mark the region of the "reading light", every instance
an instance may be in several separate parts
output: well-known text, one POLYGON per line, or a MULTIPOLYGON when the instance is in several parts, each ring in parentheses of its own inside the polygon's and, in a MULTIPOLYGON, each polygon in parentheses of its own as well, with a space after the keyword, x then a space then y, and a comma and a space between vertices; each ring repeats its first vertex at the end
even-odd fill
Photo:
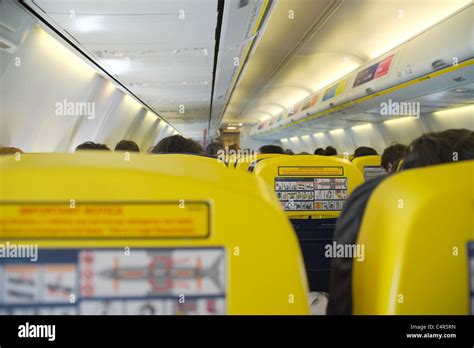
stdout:
POLYGON ((366 123, 368 124, 359 125, 351 127, 354 130, 359 130, 368 129, 372 127, 372 124, 370 123, 366 123))
POLYGON ((410 120, 416 120, 416 118, 412 116, 406 116, 404 117, 398 118, 384 121, 383 123, 389 125, 400 124, 406 122, 410 120))

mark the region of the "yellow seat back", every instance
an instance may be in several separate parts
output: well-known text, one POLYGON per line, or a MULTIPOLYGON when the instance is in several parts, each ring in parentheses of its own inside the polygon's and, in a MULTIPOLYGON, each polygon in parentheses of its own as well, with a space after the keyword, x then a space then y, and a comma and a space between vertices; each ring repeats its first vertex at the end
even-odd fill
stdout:
POLYGON ((285 156, 287 155, 279 154, 253 154, 255 155, 244 156, 238 159, 235 164, 235 168, 239 170, 240 171, 245 172, 249 171, 249 168, 255 166, 256 162, 263 159, 277 157, 281 156, 285 156))
POLYGON ((238 160, 238 155, 233 154, 229 156, 228 155, 227 162, 227 166, 232 169, 234 168, 236 163, 238 160))
POLYGON ((1 156, 0 164, 0 244, 39 245, 37 262, 0 259, 0 283, 8 287, 9 298, 0 303, 0 312, 26 310, 33 306, 42 314, 55 314, 50 303, 65 303, 74 314, 177 314, 182 313, 205 314, 308 314, 307 287, 303 262, 298 242, 287 219, 273 194, 259 178, 227 169, 199 156, 132 154, 128 161, 119 153, 101 153, 88 151, 74 154, 22 155, 18 162, 14 156, 1 156), (71 294, 75 296, 75 305, 69 303, 71 294), (47 292, 48 287, 56 292, 47 292))
POLYGON ((381 167, 381 155, 372 155, 370 156, 366 156, 358 157, 352 160, 353 164, 361 171, 364 177, 364 180, 366 180, 387 174, 387 173, 383 167, 381 167))
POLYGON ((255 174, 264 179, 278 197, 288 217, 293 218, 334 218, 338 217, 345 201, 354 188, 362 183, 363 179, 358 169, 349 161, 333 157, 310 155, 300 155, 296 156, 284 156, 266 159, 257 163, 254 170, 255 174))
POLYGON ((353 286, 353 310, 355 314, 464 314, 473 313, 474 276, 474 213, 473 209, 474 191, 474 160, 405 171, 394 175, 382 182, 373 193, 368 203, 361 226, 358 242, 366 250, 363 262, 354 261, 353 286), (471 253, 468 261, 468 245, 471 253))

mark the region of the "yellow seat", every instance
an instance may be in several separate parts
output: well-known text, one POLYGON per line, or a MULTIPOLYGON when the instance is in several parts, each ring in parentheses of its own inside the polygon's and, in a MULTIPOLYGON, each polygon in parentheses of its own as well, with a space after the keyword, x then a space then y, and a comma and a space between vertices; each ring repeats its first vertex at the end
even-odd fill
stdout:
MULTIPOLYGON (((233 154, 229 156, 227 156, 227 165, 228 167, 233 169, 235 166, 235 164, 238 160, 239 156, 233 154)), ((225 155, 224 158, 225 160, 225 155)))
POLYGON ((353 158, 353 155, 350 155, 346 153, 344 154, 334 155, 328 156, 331 157, 336 158, 350 160, 350 162, 353 158))
POLYGON ((234 167, 240 171, 245 172, 249 171, 249 168, 254 166, 257 162, 257 161, 268 158, 278 157, 282 156, 286 156, 287 155, 279 154, 275 154, 271 153, 273 154, 259 154, 244 156, 240 157, 235 163, 234 167))
POLYGON ((297 155, 263 159, 257 163, 254 169, 256 175, 262 178, 276 194, 287 216, 291 221, 301 246, 310 290, 327 292, 329 288, 330 264, 330 259, 325 256, 326 245, 332 243, 336 220, 346 199, 356 186, 364 182, 361 173, 350 161, 329 156, 305 155, 297 155))
POLYGON ((284 156, 266 159, 258 162, 254 169, 255 174, 263 179, 272 189, 279 199, 288 217, 293 218, 335 218, 339 216, 345 200, 355 187, 363 182, 362 175, 350 161, 330 156, 304 155, 284 156))
POLYGON ((377 187, 370 198, 362 222, 358 243, 364 246, 365 253, 364 262, 354 262, 353 293, 353 310, 355 314, 426 314, 465 315, 474 312, 474 209, 474 161, 467 161, 404 171, 388 178, 377 187))
POLYGON ((381 155, 372 155, 370 156, 366 156, 358 157, 352 160, 352 162, 362 173, 364 177, 364 180, 366 180, 387 174, 385 170, 381 165, 381 155))
POLYGON ((15 161, 15 156, 3 156, 0 161, 0 242, 39 246, 38 260, 33 264, 28 260, 14 259, 15 265, 8 264, 11 259, 1 259, 0 283, 8 287, 9 298, 0 303, 0 313, 15 311, 15 304, 32 304, 42 314, 51 314, 51 302, 65 303, 72 314, 141 314, 145 313, 166 314, 190 313, 199 314, 309 314, 306 277, 298 242, 274 195, 260 179, 216 165, 208 159, 191 155, 162 155, 132 154, 128 162, 122 154, 114 153, 83 152, 72 154, 22 155, 20 161, 15 161), (46 278, 57 292, 46 292, 46 278), (28 284, 34 288, 33 295, 23 294, 28 284), (23 279, 28 279, 33 283, 23 284, 23 279), (72 294, 75 299, 74 304, 69 303, 72 294))

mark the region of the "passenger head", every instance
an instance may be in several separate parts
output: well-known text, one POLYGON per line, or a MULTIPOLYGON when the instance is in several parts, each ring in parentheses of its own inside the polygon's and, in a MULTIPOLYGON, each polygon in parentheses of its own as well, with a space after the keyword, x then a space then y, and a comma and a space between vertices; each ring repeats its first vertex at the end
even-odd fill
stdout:
POLYGON ((325 156, 332 156, 337 155, 337 151, 334 147, 330 146, 327 146, 325 150, 325 156))
POLYGON ((410 146, 408 155, 403 159, 402 170, 439 164, 474 159, 474 132, 467 129, 451 129, 445 131, 433 133, 428 133, 421 136, 413 141, 410 146))
POLYGON ((214 143, 210 143, 206 148, 206 149, 205 153, 208 155, 215 156, 218 154, 219 150, 223 150, 224 148, 222 143, 216 142, 212 142, 214 143))
POLYGON ((288 155, 294 155, 294 152, 290 149, 285 149, 284 153, 288 155))
POLYGON ((279 146, 275 145, 265 145, 259 148, 259 153, 262 154, 285 154, 285 152, 283 148, 279 146))
POLYGON ((104 144, 96 143, 92 142, 88 141, 90 142, 85 142, 81 144, 76 147, 76 151, 85 150, 105 150, 110 151, 110 149, 104 144))
POLYGON ((396 143, 395 143, 385 149, 381 157, 381 165, 386 171, 390 173, 396 171, 397 165, 401 159, 407 155, 408 151, 408 146, 396 143))
POLYGON ((179 135, 174 135, 162 139, 157 145, 153 148, 152 153, 156 154, 165 153, 178 153, 199 154, 203 154, 203 150, 200 144, 193 140, 179 135))
POLYGON ((134 142, 129 140, 120 140, 116 145, 114 151, 121 151, 136 152, 140 152, 139 146, 134 142))
POLYGON ((240 149, 238 145, 234 144, 232 144, 228 146, 229 153, 231 151, 232 151, 236 153, 238 153, 240 149))
POLYGON ((315 155, 318 155, 325 156, 326 154, 325 150, 322 148, 317 148, 314 152, 315 155))
POLYGON ((370 147, 362 146, 360 147, 359 147, 354 151, 354 155, 353 158, 361 157, 365 156, 378 155, 376 150, 370 147))
POLYGON ((6 155, 11 154, 22 153, 24 152, 20 149, 15 147, 0 147, 0 155, 6 155))

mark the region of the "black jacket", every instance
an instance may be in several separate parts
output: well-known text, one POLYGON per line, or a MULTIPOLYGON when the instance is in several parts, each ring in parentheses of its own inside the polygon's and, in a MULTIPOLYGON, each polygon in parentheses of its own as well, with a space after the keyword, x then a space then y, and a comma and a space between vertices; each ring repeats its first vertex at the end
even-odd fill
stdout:
MULTIPOLYGON (((335 230, 334 239, 337 244, 355 244, 357 240, 362 220, 366 206, 371 195, 375 189, 388 175, 369 180, 355 189, 347 200, 342 211, 340 216, 337 221, 335 230)), ((327 310, 328 315, 352 315, 352 278, 353 258, 331 258, 331 267, 329 291, 329 300, 327 310)))

